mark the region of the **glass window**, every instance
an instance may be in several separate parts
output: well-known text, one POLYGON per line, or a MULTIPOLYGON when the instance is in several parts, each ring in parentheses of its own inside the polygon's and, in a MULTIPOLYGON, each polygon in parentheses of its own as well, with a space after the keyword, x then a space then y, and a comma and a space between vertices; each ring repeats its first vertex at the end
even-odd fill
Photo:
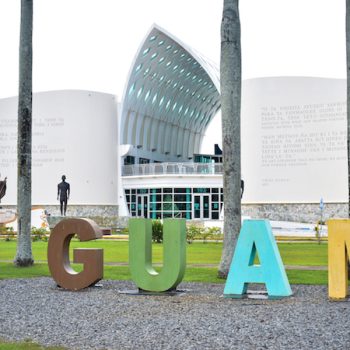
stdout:
POLYGON ((175 205, 174 203, 175 211, 174 209, 175 213, 177 211, 186 211, 187 207, 186 208, 186 203, 176 203, 175 205))
POLYGON ((174 191, 174 193, 186 193, 186 188, 175 188, 174 191))
POLYGON ((212 202, 212 210, 219 210, 219 203, 212 202))
POLYGON ((138 92, 137 94, 137 98, 139 98, 142 93, 143 89, 143 87, 141 87, 138 92))
POLYGON ((160 46, 164 44, 164 40, 160 40, 162 41, 159 41, 158 46, 160 46))
POLYGON ((212 212, 212 219, 214 220, 218 220, 219 218, 219 213, 217 212, 212 212))
POLYGON ((129 95, 130 95, 134 92, 136 84, 137 83, 133 83, 130 88, 129 91, 129 95))
POLYGON ((131 165, 135 164, 135 157, 133 156, 126 156, 124 159, 124 165, 131 165))
POLYGON ((142 55, 143 53, 143 56, 147 55, 149 53, 150 49, 151 48, 147 48, 143 51, 142 55))
POLYGON ((157 54, 156 52, 152 54, 151 59, 152 60, 158 56, 158 52, 157 54))
POLYGON ((152 36, 149 40, 150 42, 154 41, 157 37, 158 36, 152 36))
POLYGON ((150 162, 150 160, 146 158, 141 158, 140 156, 139 160, 139 164, 149 164, 150 162))
POLYGON ((194 193, 210 193, 210 189, 208 188, 194 188, 194 193))
POLYGON ((177 202, 186 202, 186 194, 175 194, 174 197, 174 201, 177 202))
POLYGON ((163 193, 172 193, 173 191, 173 189, 171 188, 163 188, 163 193))
POLYGON ((151 91, 152 90, 148 90, 146 94, 144 99, 145 101, 145 103, 148 99, 150 95, 151 91))
POLYGON ((219 195, 217 194, 212 194, 212 201, 214 202, 218 202, 219 200, 219 195))

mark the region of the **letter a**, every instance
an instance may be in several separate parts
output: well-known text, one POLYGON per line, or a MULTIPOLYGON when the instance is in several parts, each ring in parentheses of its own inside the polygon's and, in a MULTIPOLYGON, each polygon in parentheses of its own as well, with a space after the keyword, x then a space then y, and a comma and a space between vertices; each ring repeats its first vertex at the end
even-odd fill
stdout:
POLYGON ((237 241, 236 247, 230 268, 224 291, 224 297, 240 298, 246 293, 247 289, 248 283, 265 283, 269 297, 273 298, 283 297, 292 295, 292 291, 283 265, 277 245, 274 238, 270 224, 267 220, 245 220, 237 241), (257 252, 261 265, 254 265, 254 260, 257 252))
POLYGON ((328 290, 329 298, 334 299, 345 299, 348 294, 348 262, 350 251, 350 220, 342 219, 338 219, 336 220, 331 220, 327 221, 328 229, 328 290))
POLYGON ((145 219, 129 219, 129 266, 132 278, 135 284, 142 290, 156 292, 161 292, 175 289, 182 279, 184 275, 186 264, 186 227, 184 219, 168 219, 164 220, 163 233, 163 252, 164 260, 162 269, 159 274, 152 266, 152 221, 145 219))

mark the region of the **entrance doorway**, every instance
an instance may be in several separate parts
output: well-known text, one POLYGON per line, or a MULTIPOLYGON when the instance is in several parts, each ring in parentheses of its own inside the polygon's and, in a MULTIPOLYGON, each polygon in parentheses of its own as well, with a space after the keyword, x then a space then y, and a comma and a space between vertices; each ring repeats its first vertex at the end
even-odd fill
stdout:
POLYGON ((194 194, 193 197, 193 218, 196 219, 209 219, 211 218, 210 211, 210 195, 208 194, 194 194))
POLYGON ((137 216, 139 217, 148 218, 149 208, 148 209, 149 202, 149 198, 148 194, 141 194, 143 195, 138 194, 137 197, 137 216))

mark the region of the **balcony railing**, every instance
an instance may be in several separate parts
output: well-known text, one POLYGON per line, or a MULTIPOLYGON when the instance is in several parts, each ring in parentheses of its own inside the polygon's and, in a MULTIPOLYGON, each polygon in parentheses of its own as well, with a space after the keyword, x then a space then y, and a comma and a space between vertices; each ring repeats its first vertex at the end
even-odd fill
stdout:
POLYGON ((222 163, 165 163, 154 163, 134 165, 124 165, 122 168, 122 176, 134 176, 157 175, 185 174, 195 174, 203 175, 222 174, 223 172, 223 167, 222 163))

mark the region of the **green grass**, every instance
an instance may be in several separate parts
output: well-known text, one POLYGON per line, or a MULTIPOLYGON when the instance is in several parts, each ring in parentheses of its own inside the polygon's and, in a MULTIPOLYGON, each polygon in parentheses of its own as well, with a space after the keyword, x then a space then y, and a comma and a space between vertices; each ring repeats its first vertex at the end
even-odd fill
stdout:
POLYGON ((16 342, 8 342, 2 339, 0 339, 0 350, 63 350, 66 348, 60 347, 46 347, 30 342, 32 341, 16 342))
MULTIPOLYGON (((278 244, 282 259, 285 265, 294 265, 327 266, 327 244, 307 243, 280 243, 278 244)), ((104 249, 104 259, 105 263, 118 262, 128 263, 128 242, 112 241, 107 241, 103 240, 88 242, 79 242, 75 240, 71 244, 71 250, 75 248, 86 248, 91 247, 104 249)), ((222 243, 201 243, 197 242, 192 244, 187 244, 187 264, 219 264, 222 248, 222 243)), ((16 252, 16 242, 12 241, 8 242, 0 241, 0 260, 13 260, 16 252)), ((32 246, 33 254, 36 261, 47 261, 47 242, 33 242, 32 246)), ((162 256, 163 248, 162 244, 153 244, 153 261, 159 264, 162 260, 162 256)))
MULTIPOLYGON (((209 264, 218 265, 221 257, 222 243, 195 243, 187 245, 187 266, 184 281, 215 283, 223 283, 224 281, 217 278, 217 267, 197 267, 191 266, 191 264, 209 264)), ((78 248, 91 247, 104 249, 104 260, 106 264, 104 268, 104 279, 123 280, 129 280, 131 277, 127 266, 111 266, 107 263, 128 263, 128 242, 112 241, 101 241, 85 242, 72 241, 71 248, 78 248)), ((307 243, 280 243, 279 248, 283 261, 285 265, 294 265, 327 266, 327 244, 307 243)), ((33 254, 36 261, 41 263, 36 263, 33 267, 25 268, 17 268, 10 262, 4 262, 0 263, 0 279, 13 278, 26 278, 44 276, 50 276, 46 260, 47 242, 32 242, 33 254)), ((287 270, 290 283, 305 284, 327 284, 327 271, 287 270)), ((6 242, 0 240, 0 260, 5 261, 12 261, 16 250, 16 241, 6 242)), ((156 263, 162 263, 163 246, 160 244, 153 244, 153 261, 156 263)), ((81 270, 81 265, 73 265, 77 271, 81 270)))
MULTIPOLYGON (((16 267, 11 263, 0 263, 0 279, 25 278, 29 278, 46 276, 49 277, 50 275, 47 264, 43 263, 35 264, 31 267, 22 268, 16 267)), ((327 271, 290 270, 286 270, 290 283, 295 284, 327 284, 327 271)), ((185 272, 184 281, 191 282, 214 283, 223 283, 226 281, 217 277, 217 268, 207 267, 188 267, 185 272)), ((131 277, 128 266, 112 266, 104 265, 104 279, 109 280, 130 280, 131 277)), ((81 270, 79 266, 73 264, 74 269, 78 271, 81 270)))

